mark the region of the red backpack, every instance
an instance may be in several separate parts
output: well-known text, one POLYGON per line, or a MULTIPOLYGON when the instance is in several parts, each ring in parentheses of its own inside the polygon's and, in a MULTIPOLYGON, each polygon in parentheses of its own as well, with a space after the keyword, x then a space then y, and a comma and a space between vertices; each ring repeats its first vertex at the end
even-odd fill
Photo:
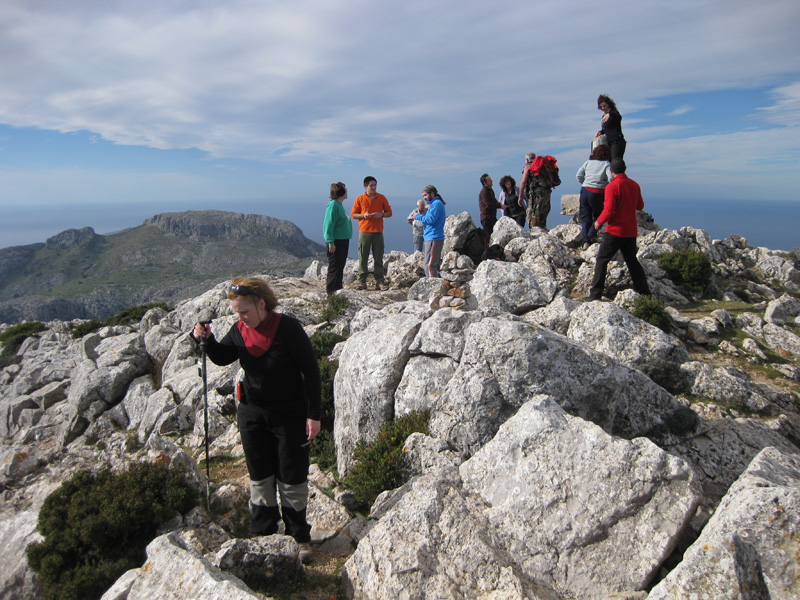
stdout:
POLYGON ((538 177, 539 175, 546 185, 549 181, 549 187, 554 188, 561 184, 559 173, 555 158, 549 155, 545 156, 537 155, 534 159, 531 165, 530 170, 533 175, 538 177))

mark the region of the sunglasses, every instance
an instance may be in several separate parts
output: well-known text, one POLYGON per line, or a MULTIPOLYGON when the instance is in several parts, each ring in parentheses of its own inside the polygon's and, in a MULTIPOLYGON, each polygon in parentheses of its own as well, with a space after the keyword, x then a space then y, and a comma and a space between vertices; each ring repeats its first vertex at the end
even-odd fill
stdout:
POLYGON ((246 286, 240 285, 230 285, 229 290, 240 296, 247 296, 251 295, 253 296, 260 297, 258 293, 246 286))

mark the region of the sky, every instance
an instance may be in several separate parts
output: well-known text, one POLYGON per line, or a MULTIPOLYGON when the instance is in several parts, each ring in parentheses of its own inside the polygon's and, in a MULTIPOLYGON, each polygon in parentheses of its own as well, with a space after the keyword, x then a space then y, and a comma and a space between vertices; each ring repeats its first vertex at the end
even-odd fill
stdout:
POLYGON ((68 227, 93 226, 101 233, 136 225, 153 213, 196 208, 245 211, 242 207, 260 207, 257 212, 308 223, 321 221, 331 182, 346 182, 352 199, 362 191, 363 177, 373 175, 403 221, 425 184, 435 184, 452 210, 468 209, 476 219, 480 174, 520 176, 526 151, 556 156, 564 183, 553 196, 580 191, 573 174, 588 157, 590 143, 600 124, 599 93, 613 97, 622 115, 629 175, 641 184, 645 198, 720 202, 732 199, 800 204, 800 41, 800 1, 681 0, 640 2, 567 0, 530 2, 460 0, 387 2, 359 0, 192 0, 174 1, 0 0, 0 219, 15 225, 0 226, 0 247, 40 241, 68 227), (23 215, 49 216, 39 229, 23 215))

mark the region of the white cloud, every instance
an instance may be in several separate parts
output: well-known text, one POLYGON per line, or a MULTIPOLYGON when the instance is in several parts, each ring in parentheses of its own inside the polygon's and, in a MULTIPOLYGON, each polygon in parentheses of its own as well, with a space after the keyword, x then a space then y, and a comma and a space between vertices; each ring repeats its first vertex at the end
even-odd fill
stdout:
POLYGON ((800 126, 800 81, 772 90, 775 99, 775 103, 771 106, 761 108, 763 116, 769 121, 781 125, 785 125, 800 126))
MULTIPOLYGON (((800 72, 800 56, 786 50, 795 46, 800 7, 796 1, 720 1, 624 3, 620 0, 528 3, 463 1, 387 3, 304 0, 293 2, 243 0, 190 2, 79 2, 5 0, 0 11, 0 78, 0 122, 66 132, 88 131, 117 143, 162 148, 199 148, 214 157, 237 157, 275 163, 305 160, 328 164, 360 160, 374 168, 417 173, 465 172, 504 161, 531 148, 583 148, 598 126, 597 93, 610 93, 626 117, 626 135, 641 148, 674 146, 659 137, 656 124, 637 119, 635 111, 652 106, 656 97, 690 92, 781 83, 800 72)), ((798 125, 798 90, 793 84, 776 90, 776 104, 763 110, 770 123, 798 125)), ((705 147, 697 153, 718 154, 719 138, 696 138, 674 148, 705 147)), ((756 153, 772 155, 787 144, 768 146, 763 140, 756 153)), ((675 107, 669 115, 686 114, 692 106, 675 107)), ((662 160, 661 152, 641 154, 662 160)))
POLYGON ((667 114, 667 116, 680 116, 688 113, 696 109, 697 107, 685 104, 676 108, 667 114))

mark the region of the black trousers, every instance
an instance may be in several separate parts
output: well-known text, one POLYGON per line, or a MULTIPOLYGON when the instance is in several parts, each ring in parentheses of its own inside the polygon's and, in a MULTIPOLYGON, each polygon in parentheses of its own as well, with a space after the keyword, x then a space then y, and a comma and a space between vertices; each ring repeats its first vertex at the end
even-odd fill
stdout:
POLYGON ((326 252, 328 260, 328 267, 326 283, 326 290, 328 295, 332 294, 336 291, 343 288, 343 272, 346 262, 349 249, 349 244, 350 240, 346 239, 333 241, 336 249, 333 253, 326 252))
POLYGON ((621 251, 633 282, 634 289, 640 294, 650 294, 644 270, 636 257, 637 252, 636 237, 619 237, 605 232, 599 247, 592 284, 590 289, 589 296, 593 301, 601 299, 604 288, 608 264, 617 252, 621 251))
MULTIPOLYGON (((308 448, 302 446, 306 441, 306 418, 274 416, 265 410, 250 403, 239 403, 237 413, 239 428, 251 483, 263 481, 274 477, 277 489, 306 486, 309 464, 308 448)), ((269 535, 276 532, 281 512, 286 528, 286 532, 300 543, 309 542, 311 526, 307 523, 306 516, 305 499, 300 511, 282 502, 281 510, 274 506, 253 503, 251 497, 251 529, 254 535, 269 535)))

